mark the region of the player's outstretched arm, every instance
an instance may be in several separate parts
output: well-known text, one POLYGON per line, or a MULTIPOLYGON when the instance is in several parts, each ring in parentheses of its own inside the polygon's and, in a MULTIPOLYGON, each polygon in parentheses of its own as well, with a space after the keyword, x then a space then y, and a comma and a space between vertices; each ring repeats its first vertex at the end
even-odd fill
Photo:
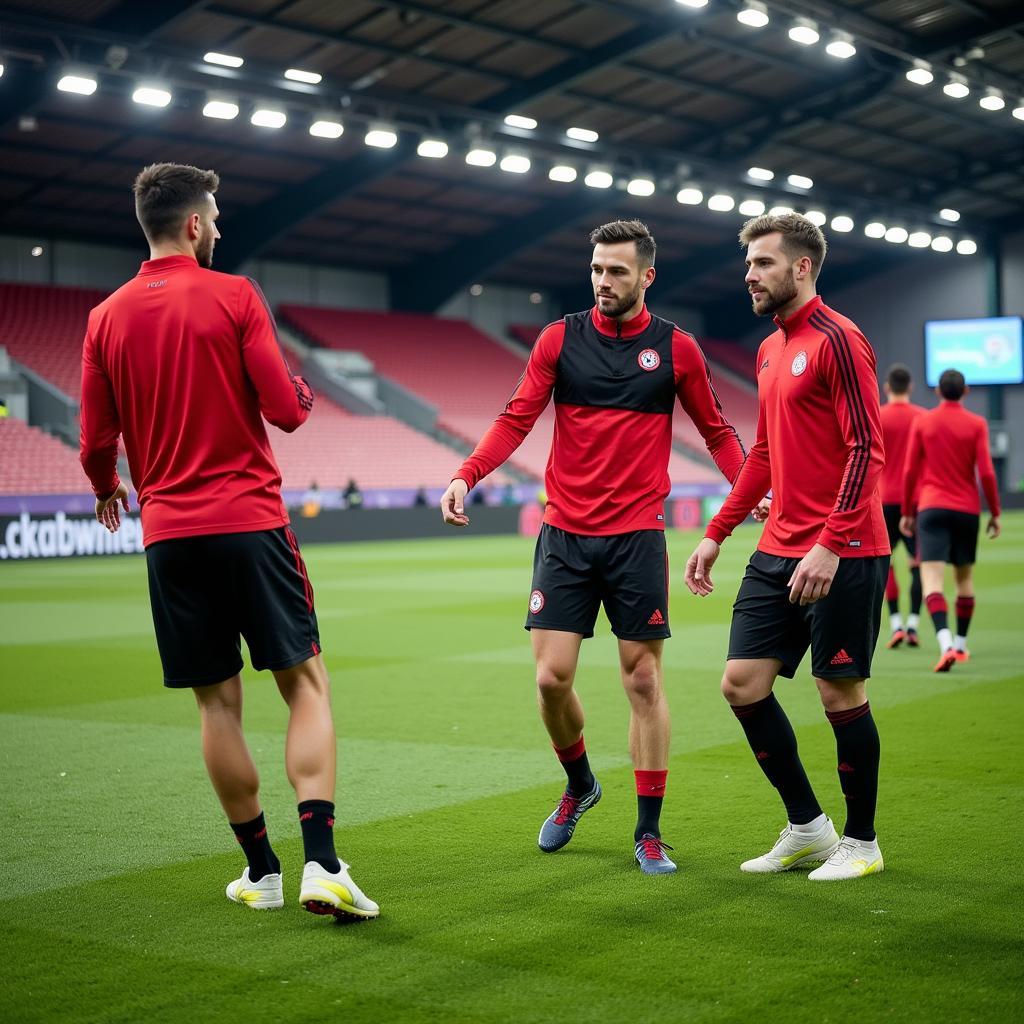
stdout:
POLYGON ((700 542, 686 563, 685 580, 687 586, 694 595, 701 596, 707 596, 713 592, 714 587, 711 576, 711 569, 720 552, 720 544, 705 536, 700 542))
POLYGON ((470 521, 464 510, 466 496, 468 492, 466 481, 457 478, 452 481, 442 497, 440 505, 444 522, 452 526, 465 527, 469 525, 470 521))

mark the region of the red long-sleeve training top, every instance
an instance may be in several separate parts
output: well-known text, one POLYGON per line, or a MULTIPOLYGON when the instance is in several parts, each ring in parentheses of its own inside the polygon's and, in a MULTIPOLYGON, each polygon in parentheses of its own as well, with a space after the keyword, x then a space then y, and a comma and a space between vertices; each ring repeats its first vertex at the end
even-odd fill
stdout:
POLYGON ((906 455, 903 501, 903 514, 914 515, 921 510, 938 508, 980 515, 980 501, 977 480, 979 475, 990 512, 994 516, 1000 515, 1000 503, 995 472, 989 448, 988 424, 984 418, 964 408, 960 401, 944 401, 937 407, 924 413, 913 425, 906 455))
POLYGON ((545 475, 547 499, 544 522, 578 535, 605 536, 647 529, 664 529, 664 502, 671 488, 667 466, 671 449, 671 418, 677 400, 695 423, 717 465, 728 480, 734 481, 745 456, 737 434, 723 415, 705 358, 694 338, 671 323, 651 315, 645 306, 636 317, 623 323, 602 315, 595 307, 544 327, 533 349, 524 374, 507 405, 456 474, 471 488, 501 465, 522 442, 553 395, 555 403, 555 430, 545 475))
POLYGON ((925 408, 907 401, 890 401, 881 406, 881 418, 884 446, 885 464, 882 471, 879 487, 882 505, 901 505, 903 500, 905 459, 912 425, 917 417, 925 413, 925 408))
POLYGON ((168 538, 272 529, 290 522, 280 494, 281 477, 261 417, 284 430, 293 431, 307 419, 313 402, 312 391, 301 377, 292 377, 279 347, 273 317, 255 281, 202 268, 189 256, 170 256, 144 262, 138 274, 90 312, 83 350, 80 451, 82 465, 98 498, 111 494, 119 484, 116 468, 118 435, 122 434, 140 506, 145 546, 168 538))
POLYGON ((778 329, 761 344, 757 359, 759 414, 756 440, 726 502, 705 531, 707 536, 720 544, 771 489, 773 501, 757 549, 768 554, 802 558, 816 542, 843 557, 868 557, 890 553, 877 485, 884 460, 875 356, 869 343, 853 322, 832 310, 817 295, 786 320, 775 318, 778 329))

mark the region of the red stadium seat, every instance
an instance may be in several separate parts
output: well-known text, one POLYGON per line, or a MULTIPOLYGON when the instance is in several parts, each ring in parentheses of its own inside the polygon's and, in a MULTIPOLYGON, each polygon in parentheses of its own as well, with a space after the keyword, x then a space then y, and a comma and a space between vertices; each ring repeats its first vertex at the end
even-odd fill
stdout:
POLYGON ((43 494, 88 492, 89 487, 75 450, 39 428, 30 426, 15 417, 0 418, 0 494, 43 494))

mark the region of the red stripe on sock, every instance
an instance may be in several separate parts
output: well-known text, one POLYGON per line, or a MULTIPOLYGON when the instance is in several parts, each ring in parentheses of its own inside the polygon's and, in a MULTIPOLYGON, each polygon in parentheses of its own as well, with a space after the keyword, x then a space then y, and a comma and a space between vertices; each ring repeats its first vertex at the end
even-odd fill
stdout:
POLYGON ((583 736, 581 735, 580 739, 574 744, 568 747, 563 748, 553 747, 560 762, 564 763, 574 761, 583 755, 586 749, 583 736))
POLYGON ((834 712, 826 711, 825 713, 828 720, 833 726, 838 725, 844 725, 856 720, 870 712, 870 702, 866 702, 858 707, 834 712))
POLYGON ((973 597, 958 597, 955 606, 956 614, 958 618, 970 618, 975 606, 975 598, 973 597))
POLYGON ((948 612, 948 606, 945 598, 943 594, 939 592, 934 592, 925 596, 925 604, 930 614, 934 614, 938 612, 948 612))
POLYGON ((668 770, 634 770, 637 796, 664 797, 665 793, 668 770))

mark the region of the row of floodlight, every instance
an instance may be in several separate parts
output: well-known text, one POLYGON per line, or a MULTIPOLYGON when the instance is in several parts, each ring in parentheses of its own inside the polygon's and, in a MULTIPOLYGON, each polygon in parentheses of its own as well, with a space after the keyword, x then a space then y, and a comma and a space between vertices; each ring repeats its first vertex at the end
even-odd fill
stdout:
MULTIPOLYGON (((716 192, 706 197, 700 186, 689 184, 678 191, 676 198, 678 203, 694 206, 705 204, 712 211, 726 213, 734 211, 745 217, 757 217, 767 212, 775 217, 797 211, 820 228, 828 223, 832 230, 841 233, 851 232, 857 227, 852 217, 842 212, 830 217, 821 209, 806 209, 799 211, 788 205, 776 205, 769 208, 761 199, 750 197, 738 202, 732 194, 725 192, 716 192)), ((974 240, 966 237, 955 241, 950 236, 919 229, 912 232, 900 225, 888 225, 876 219, 864 225, 863 232, 869 238, 882 239, 894 244, 906 243, 913 248, 930 248, 936 252, 945 253, 953 250, 962 255, 974 255, 979 247, 974 240)), ((942 211, 949 214, 957 211, 942 211)))
MULTIPOLYGON (((822 37, 819 23, 811 18, 795 17, 787 30, 788 37, 794 42, 809 47, 819 43, 822 37)), ((767 3, 757 0, 745 0, 736 15, 737 20, 747 27, 758 29, 766 27, 770 21, 767 3)), ((853 34, 838 29, 830 32, 824 51, 830 56, 840 60, 846 60, 856 55, 857 49, 853 34)), ((950 72, 943 86, 943 93, 954 99, 964 99, 971 95, 972 89, 968 77, 958 72, 950 72)), ((907 80, 916 85, 927 86, 935 80, 935 72, 932 65, 925 60, 915 59, 906 73, 907 80)), ((981 88, 979 106, 986 111, 997 112, 1007 107, 1007 99, 1002 90, 989 86, 981 88)), ((1020 96, 1011 113, 1014 118, 1024 121, 1024 96, 1020 96)), ((693 8, 702 8, 708 6, 709 0, 675 0, 681 5, 693 8)))
MULTIPOLYGON (((878 220, 864 226, 865 235, 895 243, 905 243, 915 248, 931 248, 939 253, 955 250, 963 256, 977 252, 977 244, 968 237, 955 242, 947 235, 933 235, 923 229, 911 232, 898 225, 888 226, 878 220)), ((487 144, 480 142, 470 147, 463 157, 468 165, 485 168, 496 165, 509 174, 524 174, 532 170, 533 162, 529 154, 521 150, 508 149, 501 155, 487 144)), ((707 209, 717 212, 735 211, 746 217, 759 216, 769 208, 762 200, 751 197, 739 200, 727 192, 715 192, 706 198, 707 209)), ((397 145, 399 135, 396 126, 379 122, 368 125, 362 141, 370 147, 388 149, 397 145)), ((132 92, 132 100, 143 105, 166 107, 172 99, 171 93, 161 85, 141 84, 132 92)), ((288 122, 288 115, 284 109, 258 106, 251 113, 250 122, 255 126, 267 129, 281 129, 288 122)), ((214 119, 231 120, 240 114, 238 102, 211 94, 203 108, 203 115, 214 119)), ((806 209, 802 214, 820 227, 828 223, 837 232, 851 232, 856 225, 848 214, 838 214, 830 219, 821 209, 806 209)), ((309 134, 319 138, 338 139, 344 132, 344 125, 331 115, 313 118, 308 127, 309 134)), ((67 74, 58 81, 59 90, 90 96, 97 88, 96 79, 77 74, 67 74)), ((584 171, 583 184, 596 189, 608 189, 616 184, 616 177, 609 167, 594 165, 584 171)), ((618 182, 629 195, 648 198, 658 190, 654 178, 638 175, 618 182)), ((449 154, 449 144, 441 138, 421 137, 417 147, 418 156, 429 159, 445 159, 449 154)), ((581 171, 570 163, 555 163, 548 168, 549 180, 568 184, 576 181, 581 171)), ((696 185, 687 184, 676 193, 679 204, 694 206, 705 204, 705 193, 696 185)), ((748 168, 747 175, 751 182, 763 187, 777 177, 773 170, 757 166, 748 168)), ((803 192, 813 189, 813 179, 793 172, 785 177, 788 185, 803 192)), ((526 130, 536 127, 536 121, 514 113, 505 119, 510 126, 526 130)), ((961 218, 958 211, 946 208, 938 215, 953 224, 961 218)), ((776 215, 794 211, 791 206, 775 205, 767 211, 776 215)), ((595 141, 598 135, 585 139, 581 137, 587 129, 569 129, 579 141, 595 141)))

